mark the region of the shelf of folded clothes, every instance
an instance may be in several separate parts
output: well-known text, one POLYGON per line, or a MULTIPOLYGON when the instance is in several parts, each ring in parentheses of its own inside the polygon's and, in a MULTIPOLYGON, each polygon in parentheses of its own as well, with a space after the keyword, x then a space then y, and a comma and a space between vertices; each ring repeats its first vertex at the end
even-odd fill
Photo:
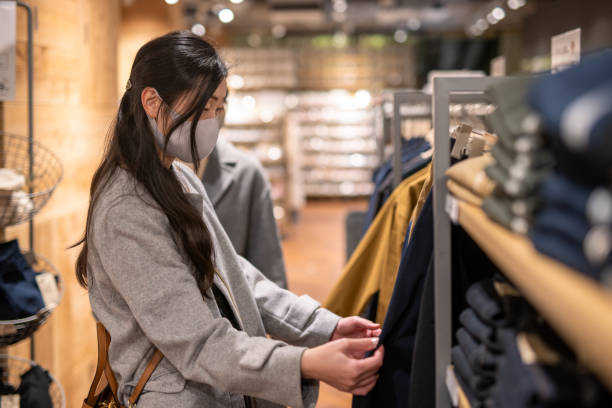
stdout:
POLYGON ((32 148, 33 152, 32 163, 30 163, 29 150, 30 145, 28 138, 6 133, 0 131, 0 140, 2 144, 2 168, 0 168, 0 228, 19 224, 28 221, 44 207, 62 178, 63 172, 59 159, 48 149, 38 142, 34 142, 32 148))
POLYGON ((66 399, 64 391, 61 385, 53 375, 33 361, 16 356, 0 355, 0 372, 2 375, 0 378, 0 395, 2 395, 2 407, 25 407, 65 408, 66 404, 66 399))
POLYGON ((22 253, 16 240, 0 244, 0 347, 14 344, 32 335, 49 317, 62 298, 64 287, 61 276, 50 262, 42 257, 30 252, 22 253))
POLYGON ((458 221, 464 228, 532 304, 558 332, 573 349, 581 362, 594 371, 608 387, 612 389, 612 326, 609 322, 612 315, 612 293, 590 278, 538 252, 526 236, 514 233, 490 220, 481 208, 463 201, 459 201, 458 221))

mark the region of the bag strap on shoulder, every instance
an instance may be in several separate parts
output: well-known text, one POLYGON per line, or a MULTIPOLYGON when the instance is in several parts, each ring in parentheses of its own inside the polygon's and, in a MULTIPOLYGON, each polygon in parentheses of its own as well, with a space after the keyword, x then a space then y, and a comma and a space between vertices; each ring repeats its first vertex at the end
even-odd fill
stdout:
MULTIPOLYGON (((104 375, 105 379, 110 387, 117 406, 121 406, 117 398, 118 386, 116 379, 108 361, 108 350, 110 343, 110 335, 101 323, 97 321, 98 361, 96 371, 86 399, 83 404, 83 408, 94 408, 97 400, 96 391, 104 375)), ((133 392, 129 399, 129 407, 134 406, 146 383, 156 368, 163 358, 163 355, 157 348, 149 361, 133 392)))

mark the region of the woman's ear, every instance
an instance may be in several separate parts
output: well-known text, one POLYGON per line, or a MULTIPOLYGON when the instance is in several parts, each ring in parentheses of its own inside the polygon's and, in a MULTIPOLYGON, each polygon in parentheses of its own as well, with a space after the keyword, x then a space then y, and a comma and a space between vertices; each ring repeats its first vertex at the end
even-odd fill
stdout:
POLYGON ((157 118, 157 117, 161 103, 161 99, 155 89, 151 87, 145 87, 141 94, 141 101, 143 108, 148 116, 152 118, 157 118))

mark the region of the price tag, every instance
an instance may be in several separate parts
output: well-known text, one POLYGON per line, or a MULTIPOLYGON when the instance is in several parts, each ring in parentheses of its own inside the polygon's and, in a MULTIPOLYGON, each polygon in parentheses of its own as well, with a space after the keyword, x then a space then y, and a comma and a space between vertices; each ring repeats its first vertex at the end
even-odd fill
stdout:
POLYGON ((55 276, 51 273, 46 272, 36 275, 36 280, 44 302, 45 306, 56 305, 59 301, 59 292, 55 276))
POLYGON ((458 223, 459 215, 459 207, 458 200, 450 194, 447 194, 445 206, 446 211, 450 218, 454 225, 458 223))
POLYGON ((557 72, 580 62, 581 44, 581 29, 579 28, 551 37, 551 66, 552 72, 557 72))
POLYGON ((449 365, 446 371, 446 383, 448 391, 451 398, 452 405, 457 408, 459 401, 459 387, 453 370, 453 366, 449 365))
POLYGON ((498 77, 505 76, 506 74, 506 57, 502 56, 500 56, 491 60, 490 67, 491 76, 498 77))

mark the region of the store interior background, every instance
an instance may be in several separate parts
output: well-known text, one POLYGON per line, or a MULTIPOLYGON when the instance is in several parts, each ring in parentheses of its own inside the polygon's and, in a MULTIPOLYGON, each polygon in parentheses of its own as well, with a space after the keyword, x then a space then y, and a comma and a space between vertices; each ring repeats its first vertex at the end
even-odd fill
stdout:
MULTIPOLYGON (((29 0, 35 11, 34 44, 34 136, 60 156, 65 176, 47 206, 35 220, 37 252, 49 258, 62 274, 66 288, 63 300, 47 323, 36 334, 36 360, 55 374, 66 391, 68 408, 80 406, 96 364, 95 328, 87 295, 74 278, 75 249, 67 249, 83 232, 91 176, 100 159, 109 125, 115 114, 136 51, 146 40, 176 29, 189 29, 199 22, 232 65, 230 83, 232 90, 225 134, 229 138, 247 134, 265 138, 264 142, 242 141, 243 147, 250 147, 270 171, 287 264, 290 289, 322 300, 340 274, 346 258, 344 222, 349 211, 366 209, 370 169, 378 163, 376 132, 356 142, 363 151, 356 156, 347 138, 336 156, 337 170, 362 170, 338 174, 344 178, 325 188, 323 179, 334 162, 321 151, 327 148, 323 137, 307 144, 301 136, 309 131, 321 137, 328 131, 323 122, 342 113, 349 104, 353 116, 375 121, 374 111, 388 89, 423 87, 431 70, 467 69, 489 71, 491 59, 504 54, 507 74, 543 71, 550 68, 550 36, 581 27, 583 55, 612 45, 612 3, 608 0, 529 0, 517 10, 509 9, 505 1, 427 0, 330 1, 326 0, 245 0, 239 4, 228 1, 180 0, 176 5, 159 0, 29 0), (505 6, 507 17, 480 34, 472 27, 498 4, 505 6), (216 14, 225 7, 234 11, 234 21, 223 25, 216 14)), ((0 131, 27 136, 26 71, 26 16, 18 11, 17 100, 0 103, 0 131)), ((320 407, 350 406, 350 396, 324 388, 319 402, 320 407)), ((4 240, 19 238, 23 246, 27 241, 26 225, 3 230, 4 240)), ((29 357, 28 341, 9 348, 10 354, 29 357)))

